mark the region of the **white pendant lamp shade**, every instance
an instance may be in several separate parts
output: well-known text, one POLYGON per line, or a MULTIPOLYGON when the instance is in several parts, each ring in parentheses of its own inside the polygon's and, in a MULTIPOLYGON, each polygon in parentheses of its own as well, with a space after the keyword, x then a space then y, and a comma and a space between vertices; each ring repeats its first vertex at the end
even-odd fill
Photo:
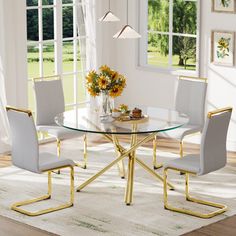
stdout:
POLYGON ((104 16, 99 19, 100 22, 116 22, 121 20, 117 17, 109 10, 104 16))
POLYGON ((109 8, 108 12, 103 15, 105 16, 103 16, 98 20, 101 22, 115 22, 120 21, 120 19, 114 15, 111 11, 111 0, 107 1, 109 2, 109 8))
POLYGON ((134 30, 130 25, 125 25, 122 29, 113 36, 113 38, 122 39, 130 39, 141 38, 141 35, 134 30))
POLYGON ((127 19, 126 17, 127 22, 125 26, 118 32, 113 36, 113 38, 122 39, 136 39, 141 38, 141 35, 132 28, 128 23, 129 19, 128 18, 129 7, 128 0, 127 1, 127 19))

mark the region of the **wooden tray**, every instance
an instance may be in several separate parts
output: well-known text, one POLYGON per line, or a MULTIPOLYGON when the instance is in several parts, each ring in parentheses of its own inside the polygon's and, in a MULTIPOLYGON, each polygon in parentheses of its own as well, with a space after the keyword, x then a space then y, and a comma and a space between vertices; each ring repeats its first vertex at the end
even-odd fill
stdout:
POLYGON ((135 124, 144 123, 148 121, 149 120, 149 116, 148 115, 144 115, 140 118, 134 118, 125 116, 125 118, 121 116, 117 118, 114 119, 118 122, 127 123, 135 124))

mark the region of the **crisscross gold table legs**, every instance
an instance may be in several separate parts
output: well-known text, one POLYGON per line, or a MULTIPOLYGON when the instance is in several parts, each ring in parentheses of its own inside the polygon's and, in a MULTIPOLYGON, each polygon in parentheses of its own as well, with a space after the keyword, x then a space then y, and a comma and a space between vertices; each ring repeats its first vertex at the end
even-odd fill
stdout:
POLYGON ((158 169, 163 167, 163 164, 162 163, 158 163, 157 160, 157 154, 156 156, 157 148, 157 136, 155 136, 153 142, 153 166, 154 170, 158 169))
MULTIPOLYGON (((112 135, 111 142, 113 142, 116 152, 118 157, 123 154, 125 150, 119 143, 119 141, 116 135, 112 135)), ((125 173, 126 175, 125 170, 124 161, 122 161, 124 160, 120 161, 117 163, 119 171, 120 177, 124 179, 125 177, 125 173)))
MULTIPOLYGON (((149 134, 149 135, 142 139, 143 140, 138 141, 137 136, 137 124, 134 124, 133 127, 131 138, 131 145, 129 149, 125 149, 125 148, 121 146, 116 135, 114 133, 112 136, 108 135, 103 135, 106 136, 108 140, 112 141, 119 156, 113 161, 111 163, 101 170, 96 174, 83 183, 77 188, 77 191, 80 191, 95 180, 100 176, 103 174, 116 164, 123 165, 123 159, 128 157, 128 164, 127 183, 125 195, 125 203, 128 205, 132 204, 133 194, 134 175, 135 169, 135 163, 139 164, 140 166, 154 177, 163 182, 163 177, 157 173, 151 168, 149 168, 146 164, 136 157, 136 151, 138 147, 151 140, 155 137, 156 133, 149 134)), ((174 188, 173 184, 167 183, 168 186, 172 191, 174 188)))
MULTIPOLYGON (((126 191, 125 198, 125 202, 128 206, 129 205, 132 203, 133 195, 133 191, 134 173, 135 164, 136 152, 135 154, 136 150, 135 148, 129 155, 128 166, 128 175, 126 191)), ((133 130, 134 134, 131 135, 131 149, 137 142, 137 134, 135 134, 136 131, 137 133, 137 124, 133 125, 133 130)))

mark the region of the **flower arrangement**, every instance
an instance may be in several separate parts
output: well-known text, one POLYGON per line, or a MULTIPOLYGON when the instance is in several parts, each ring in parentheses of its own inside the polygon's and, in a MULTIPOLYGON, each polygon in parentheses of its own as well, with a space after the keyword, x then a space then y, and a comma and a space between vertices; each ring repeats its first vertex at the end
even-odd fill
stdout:
POLYGON ((217 53, 217 57, 220 58, 225 58, 225 57, 229 56, 229 50, 230 38, 227 38, 221 37, 219 41, 218 40, 217 53))
POLYGON ((231 2, 231 0, 221 0, 221 5, 224 7, 229 7, 229 5, 231 2))
POLYGON ((121 113, 127 113, 129 110, 128 106, 124 104, 121 104, 118 109, 121 113))
POLYGON ((114 98, 120 96, 126 86, 126 79, 124 76, 113 70, 109 67, 106 65, 104 65, 99 68, 100 70, 98 74, 95 70, 90 71, 86 77, 86 86, 90 95, 94 97, 98 96, 102 93, 105 93, 114 98))

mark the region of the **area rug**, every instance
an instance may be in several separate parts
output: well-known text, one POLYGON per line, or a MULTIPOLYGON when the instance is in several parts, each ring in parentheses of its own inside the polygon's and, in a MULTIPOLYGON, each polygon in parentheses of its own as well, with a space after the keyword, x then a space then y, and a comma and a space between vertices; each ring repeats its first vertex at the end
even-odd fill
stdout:
MULTIPOLYGON (((82 191, 75 194, 75 203, 74 207, 64 210, 37 217, 29 217, 10 210, 10 205, 14 202, 27 199, 41 195, 45 193, 47 188, 47 178, 46 174, 38 175, 13 167, 8 167, 0 169, 0 215, 5 216, 38 228, 61 235, 66 235, 70 236, 77 235, 108 235, 121 236, 132 235, 139 236, 143 235, 147 236, 156 235, 179 235, 223 219, 229 216, 236 214, 236 171, 228 166, 221 170, 202 177, 190 177, 191 190, 194 194, 207 200, 211 200, 227 204, 230 209, 224 214, 211 219, 205 220, 168 211, 163 209, 163 196, 162 183, 155 179, 138 166, 136 166, 133 204, 127 207, 124 202, 124 196, 126 180, 119 177, 117 168, 115 167, 110 170, 82 191)), ((76 167, 76 175, 75 182, 77 186, 115 158, 114 150, 110 144, 104 144, 94 147, 89 147, 88 157, 89 161, 87 171, 76 167)), ((27 209, 36 210, 66 201, 69 197, 69 172, 64 170, 60 175, 53 174, 53 199, 43 202, 33 206, 27 206, 27 209)), ((184 191, 184 177, 178 174, 171 173, 170 178, 177 190, 169 192, 170 196, 170 201, 183 207, 198 210, 207 211, 213 209, 203 206, 200 207, 186 202, 182 194, 184 191)), ((69 141, 63 144, 62 156, 63 155, 74 160, 82 160, 82 148, 75 145, 71 147, 69 141)), ((152 150, 147 148, 140 148, 136 154, 150 166, 152 162, 152 150)), ((158 157, 161 162, 167 161, 176 157, 175 154, 158 152, 158 157)), ((55 152, 55 144, 45 145, 40 149, 55 152)), ((162 169, 157 171, 162 173, 162 169)))

